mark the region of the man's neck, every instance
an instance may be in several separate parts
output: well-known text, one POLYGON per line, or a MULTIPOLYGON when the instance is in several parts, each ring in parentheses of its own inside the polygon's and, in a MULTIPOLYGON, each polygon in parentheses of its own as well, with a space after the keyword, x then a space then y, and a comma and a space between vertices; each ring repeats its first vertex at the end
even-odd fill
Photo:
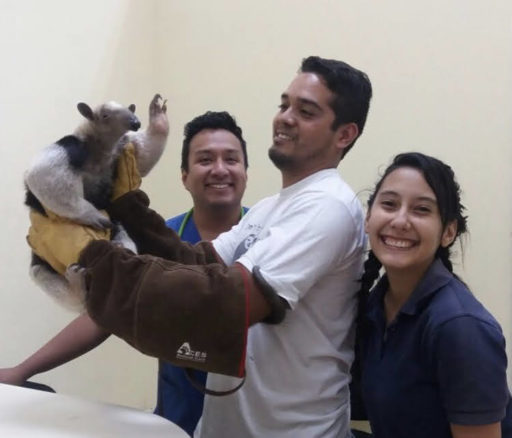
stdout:
POLYGON ((193 219, 200 236, 202 240, 213 240, 221 233, 229 230, 239 222, 241 214, 241 206, 235 206, 231 208, 203 208, 195 206, 193 210, 193 219))
POLYGON ((329 165, 329 166, 321 166, 311 169, 307 171, 302 171, 296 172, 289 170, 282 170, 282 187, 283 189, 288 187, 314 174, 323 170, 330 169, 335 169, 336 166, 329 165))

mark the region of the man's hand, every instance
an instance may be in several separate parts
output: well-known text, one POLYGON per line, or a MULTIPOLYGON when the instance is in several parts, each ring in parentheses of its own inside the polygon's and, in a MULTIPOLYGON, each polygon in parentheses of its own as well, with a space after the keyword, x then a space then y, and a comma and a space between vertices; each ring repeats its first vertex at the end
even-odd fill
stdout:
POLYGON ((27 378, 23 373, 20 368, 21 367, 16 366, 16 367, 0 369, 0 383, 8 384, 13 385, 21 385, 27 378))

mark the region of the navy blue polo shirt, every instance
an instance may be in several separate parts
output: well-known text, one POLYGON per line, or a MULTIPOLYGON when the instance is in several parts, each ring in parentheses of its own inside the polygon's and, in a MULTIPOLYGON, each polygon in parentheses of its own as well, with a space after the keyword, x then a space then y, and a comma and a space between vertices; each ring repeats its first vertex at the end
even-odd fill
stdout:
MULTIPOLYGON (((478 425, 494 423, 504 419, 509 398, 506 376, 507 360, 505 350, 505 341, 499 324, 463 284, 446 269, 440 260, 435 260, 392 323, 386 328, 383 299, 388 287, 387 277, 382 278, 370 295, 367 311, 368 333, 364 342, 363 361, 362 394, 375 438, 438 438, 451 437, 449 424, 478 425)), ((508 408, 506 424, 512 421, 508 408)))

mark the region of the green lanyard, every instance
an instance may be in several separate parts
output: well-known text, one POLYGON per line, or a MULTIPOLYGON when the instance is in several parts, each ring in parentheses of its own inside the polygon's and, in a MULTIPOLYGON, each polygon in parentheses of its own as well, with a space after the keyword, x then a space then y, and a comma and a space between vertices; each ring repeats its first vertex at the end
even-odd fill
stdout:
MULTIPOLYGON (((193 213, 193 208, 191 208, 186 214, 182 221, 177 233, 180 238, 181 238, 184 230, 193 213)), ((240 219, 244 216, 245 212, 243 208, 241 206, 240 219)))

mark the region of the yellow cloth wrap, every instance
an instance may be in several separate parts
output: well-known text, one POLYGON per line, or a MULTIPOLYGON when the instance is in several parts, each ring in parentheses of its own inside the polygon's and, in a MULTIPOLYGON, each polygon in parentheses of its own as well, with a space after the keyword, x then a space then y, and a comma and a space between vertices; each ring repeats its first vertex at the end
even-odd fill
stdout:
POLYGON ((58 216, 51 212, 47 212, 48 216, 44 216, 34 211, 30 211, 30 217, 31 225, 28 233, 27 240, 33 251, 40 257, 49 263, 58 273, 63 274, 69 265, 77 262, 82 249, 94 240, 105 239, 110 240, 110 229, 100 230, 78 224, 68 219, 58 216))
POLYGON ((112 200, 116 199, 126 193, 139 188, 141 184, 141 177, 137 166, 137 162, 135 154, 135 149, 133 143, 128 143, 125 147, 123 152, 119 159, 117 169, 117 175, 113 189, 112 200))
MULTIPOLYGON (((46 261, 59 273, 63 275, 69 265, 78 262, 81 251, 93 240, 110 240, 111 235, 110 229, 100 230, 79 224, 69 219, 61 217, 50 211, 46 210, 48 216, 44 216, 33 210, 29 213, 31 225, 28 232, 27 240, 34 253, 46 261)), ((115 199, 123 194, 140 187, 141 179, 137 166, 134 147, 130 142, 125 148, 118 161, 117 176, 114 183, 112 199, 115 199)), ((107 212, 102 212, 107 216, 107 212)))

